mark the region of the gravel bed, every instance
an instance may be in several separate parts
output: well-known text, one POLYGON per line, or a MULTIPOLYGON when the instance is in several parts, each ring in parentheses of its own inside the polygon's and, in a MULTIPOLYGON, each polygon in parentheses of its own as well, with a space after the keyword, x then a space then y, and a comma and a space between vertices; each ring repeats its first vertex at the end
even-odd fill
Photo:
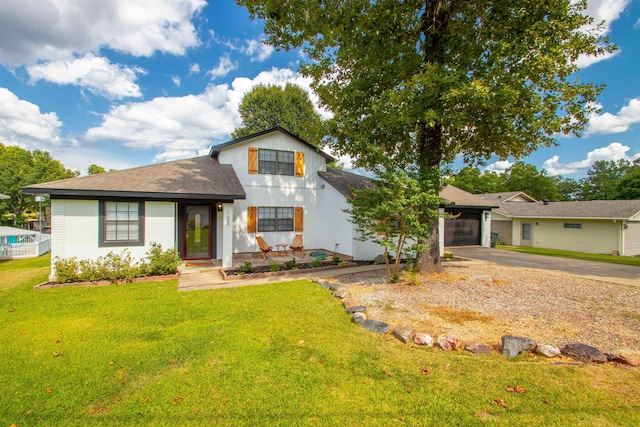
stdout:
POLYGON ((418 284, 408 284, 409 280, 394 284, 386 283, 386 273, 381 270, 358 274, 339 276, 338 281, 348 287, 351 295, 350 304, 367 306, 369 317, 387 322, 394 326, 409 326, 430 334, 435 338, 442 333, 456 333, 463 342, 482 341, 492 344, 498 344, 502 335, 509 334, 531 338, 538 343, 553 344, 560 347, 568 343, 580 342, 594 346, 605 352, 619 347, 640 351, 640 288, 597 281, 564 274, 531 269, 499 266, 492 262, 447 262, 444 273, 418 276, 418 284))

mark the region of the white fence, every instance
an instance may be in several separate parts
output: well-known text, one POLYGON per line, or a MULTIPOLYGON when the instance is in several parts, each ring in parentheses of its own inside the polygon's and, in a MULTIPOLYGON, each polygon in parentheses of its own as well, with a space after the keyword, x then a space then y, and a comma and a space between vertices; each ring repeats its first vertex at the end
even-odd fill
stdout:
POLYGON ((29 241, 24 241, 20 243, 0 243, 0 259, 29 258, 40 256, 50 251, 51 245, 51 235, 40 234, 29 241))

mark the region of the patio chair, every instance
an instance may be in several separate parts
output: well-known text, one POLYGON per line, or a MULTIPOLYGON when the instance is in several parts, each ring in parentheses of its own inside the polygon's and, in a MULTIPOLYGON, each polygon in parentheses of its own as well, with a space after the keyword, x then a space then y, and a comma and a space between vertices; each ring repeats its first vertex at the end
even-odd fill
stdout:
POLYGON ((261 253, 262 257, 266 260, 266 254, 270 252, 272 252, 272 247, 268 245, 262 237, 263 236, 256 236, 256 240, 259 246, 261 253))
POLYGON ((296 250, 301 252, 302 256, 305 256, 304 249, 303 251, 304 246, 303 241, 303 235, 301 234, 296 234, 290 246, 290 250, 291 249, 294 255, 296 250))

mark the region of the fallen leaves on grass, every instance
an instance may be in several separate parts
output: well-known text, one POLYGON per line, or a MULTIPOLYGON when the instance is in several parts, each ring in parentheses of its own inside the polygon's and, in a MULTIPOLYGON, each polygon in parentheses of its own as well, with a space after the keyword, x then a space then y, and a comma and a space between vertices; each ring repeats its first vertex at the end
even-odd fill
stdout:
POLYGON ((391 372, 385 369, 384 371, 383 369, 384 374, 389 377, 391 377, 394 375, 391 372))
POLYGON ((496 405, 501 406, 505 408, 507 408, 507 403, 503 400, 499 398, 495 399, 494 398, 493 403, 496 405))
POLYGON ((507 391, 514 392, 520 394, 528 392, 528 390, 524 388, 519 385, 518 385, 514 387, 510 386, 507 386, 506 389, 507 391))
POLYGON ((46 391, 49 395, 50 394, 52 393, 52 389, 48 387, 47 386, 46 391))
POLYGON ((64 355, 64 350, 60 350, 62 351, 52 353, 52 357, 60 357, 64 355))
POLYGON ((9 313, 15 312, 17 309, 14 307, 11 308, 6 311, 9 313))
POLYGON ((173 398, 173 403, 174 405, 180 403, 183 399, 184 398, 178 396, 173 398))
POLYGON ((431 374, 430 373, 430 369, 426 367, 421 367, 420 369, 422 373, 422 374, 427 375, 431 374))

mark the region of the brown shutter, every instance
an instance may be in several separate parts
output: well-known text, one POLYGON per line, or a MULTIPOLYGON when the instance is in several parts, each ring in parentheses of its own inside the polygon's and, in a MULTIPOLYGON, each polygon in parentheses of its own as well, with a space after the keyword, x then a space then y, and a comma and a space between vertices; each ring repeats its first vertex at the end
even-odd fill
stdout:
POLYGON ((304 208, 302 207, 295 207, 294 210, 294 231, 297 232, 302 232, 303 230, 303 218, 304 208))
POLYGON ((249 206, 248 209, 248 217, 247 232, 250 233, 255 233, 257 230, 257 219, 256 221, 257 213, 257 207, 253 206, 249 206))
POLYGON ((295 152, 295 176, 298 177, 303 177, 304 175, 304 153, 302 152, 295 152))
POLYGON ((248 150, 248 173, 251 174, 257 174, 258 172, 258 149, 256 148, 249 147, 248 150))

